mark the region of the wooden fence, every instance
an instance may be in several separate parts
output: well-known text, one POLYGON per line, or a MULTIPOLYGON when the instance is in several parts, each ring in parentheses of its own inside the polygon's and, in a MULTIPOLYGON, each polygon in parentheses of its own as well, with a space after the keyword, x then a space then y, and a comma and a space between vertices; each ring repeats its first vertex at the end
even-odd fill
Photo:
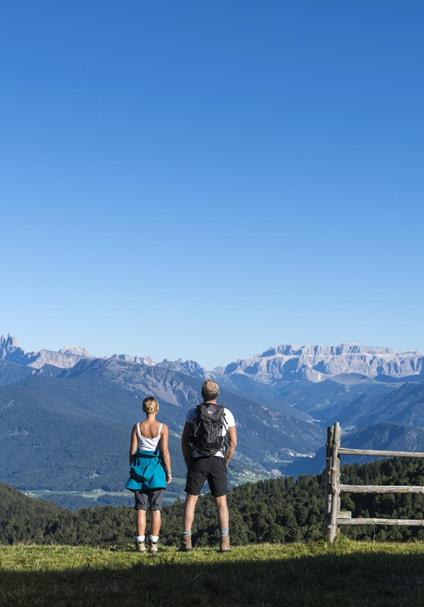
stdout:
POLYGON ((424 526, 424 520, 373 518, 352 518, 350 511, 341 511, 340 505, 341 499, 341 493, 424 493, 424 486, 352 485, 340 484, 340 455, 396 457, 424 458, 424 452, 389 451, 345 448, 341 446, 341 428, 339 422, 329 427, 327 432, 325 485, 326 489, 326 508, 328 537, 329 543, 334 543, 337 537, 339 525, 405 525, 424 526))

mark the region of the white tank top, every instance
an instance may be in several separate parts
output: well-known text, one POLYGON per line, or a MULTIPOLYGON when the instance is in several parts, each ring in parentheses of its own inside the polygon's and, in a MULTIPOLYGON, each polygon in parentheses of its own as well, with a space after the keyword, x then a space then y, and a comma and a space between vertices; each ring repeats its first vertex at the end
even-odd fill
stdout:
POLYGON ((159 427, 159 431, 156 437, 150 438, 145 437, 141 434, 140 427, 140 423, 137 423, 136 428, 138 439, 138 449, 142 451, 155 451, 161 438, 162 426, 163 426, 162 422, 159 427))

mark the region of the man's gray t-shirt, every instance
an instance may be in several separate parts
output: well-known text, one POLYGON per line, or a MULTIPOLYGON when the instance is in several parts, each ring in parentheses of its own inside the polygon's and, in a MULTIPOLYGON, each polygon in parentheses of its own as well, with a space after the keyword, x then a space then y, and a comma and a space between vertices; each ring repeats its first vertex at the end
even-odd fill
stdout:
MULTIPOLYGON (((230 410, 224 407, 224 422, 222 430, 222 436, 226 436, 229 428, 236 426, 234 416, 230 410)), ((197 407, 192 407, 187 413, 185 422, 191 424, 197 415, 197 407)), ((194 457, 201 457, 203 456, 200 452, 193 448, 192 455, 194 457)), ((218 451, 214 456, 221 457, 226 457, 222 451, 218 451)), ((209 405, 208 410, 214 411, 215 405, 209 405)))

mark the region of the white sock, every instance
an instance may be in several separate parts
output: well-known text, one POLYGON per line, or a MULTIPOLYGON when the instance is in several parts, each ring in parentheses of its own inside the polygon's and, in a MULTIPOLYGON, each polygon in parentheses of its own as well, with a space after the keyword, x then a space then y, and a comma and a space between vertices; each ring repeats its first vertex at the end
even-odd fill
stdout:
POLYGON ((135 536, 135 540, 138 542, 144 542, 145 540, 145 535, 138 535, 140 536, 135 536))
POLYGON ((150 535, 150 541, 153 543, 157 543, 159 538, 159 536, 155 535, 150 535))

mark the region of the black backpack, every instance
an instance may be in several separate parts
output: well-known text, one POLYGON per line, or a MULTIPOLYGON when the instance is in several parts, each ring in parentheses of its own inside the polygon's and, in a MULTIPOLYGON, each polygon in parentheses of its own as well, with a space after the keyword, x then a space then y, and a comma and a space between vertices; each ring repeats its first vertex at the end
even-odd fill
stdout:
POLYGON ((219 405, 211 406, 203 403, 196 407, 196 416, 193 420, 190 441, 191 446, 205 456, 215 455, 219 451, 225 450, 227 445, 227 439, 226 432, 223 437, 223 428, 225 428, 225 418, 224 407, 219 405))

